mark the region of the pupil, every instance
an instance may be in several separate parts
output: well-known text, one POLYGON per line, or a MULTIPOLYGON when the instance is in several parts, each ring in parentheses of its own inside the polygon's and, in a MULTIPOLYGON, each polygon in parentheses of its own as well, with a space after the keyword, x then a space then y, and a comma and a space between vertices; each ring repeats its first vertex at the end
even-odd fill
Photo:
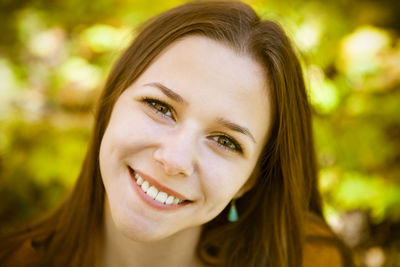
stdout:
POLYGON ((163 113, 165 113, 165 107, 164 107, 160 105, 158 105, 158 110, 163 113))

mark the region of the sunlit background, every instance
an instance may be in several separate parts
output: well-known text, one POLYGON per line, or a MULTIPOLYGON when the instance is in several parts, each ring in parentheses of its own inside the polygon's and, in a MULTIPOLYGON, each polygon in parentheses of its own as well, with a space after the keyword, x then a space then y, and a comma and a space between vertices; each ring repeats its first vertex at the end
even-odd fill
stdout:
MULTIPOLYGON (((400 1, 311 1, 245 1, 254 7, 262 17, 279 21, 293 40, 304 67, 309 96, 313 106, 314 126, 320 170, 320 187, 324 197, 325 216, 332 227, 354 250, 357 265, 371 267, 400 266, 400 25, 400 1)), ((44 1, 34 0, 0 0, 0 227, 4 229, 28 221, 54 206, 74 184, 82 162, 92 124, 93 106, 113 62, 135 35, 134 28, 151 16, 185 1, 149 1, 107 0, 89 1, 67 0, 44 1)))

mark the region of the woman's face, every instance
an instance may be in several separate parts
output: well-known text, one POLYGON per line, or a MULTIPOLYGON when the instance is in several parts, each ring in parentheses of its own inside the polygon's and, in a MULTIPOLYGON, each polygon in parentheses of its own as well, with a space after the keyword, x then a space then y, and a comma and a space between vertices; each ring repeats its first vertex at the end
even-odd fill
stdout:
POLYGON ((270 105, 265 71, 259 64, 246 55, 239 55, 230 48, 216 41, 201 36, 189 36, 169 46, 132 85, 123 92, 116 102, 100 147, 100 167, 112 219, 117 228, 130 238, 144 241, 159 240, 184 230, 199 226, 215 218, 232 199, 238 197, 248 189, 247 182, 255 166, 262 149, 265 144, 270 123, 270 105))

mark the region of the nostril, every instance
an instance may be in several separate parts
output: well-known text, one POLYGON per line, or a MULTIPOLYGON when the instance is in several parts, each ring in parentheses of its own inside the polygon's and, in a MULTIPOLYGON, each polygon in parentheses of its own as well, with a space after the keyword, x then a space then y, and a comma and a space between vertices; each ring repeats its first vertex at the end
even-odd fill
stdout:
POLYGON ((183 152, 178 150, 164 147, 159 147, 161 148, 154 150, 153 157, 157 165, 163 169, 165 173, 171 176, 190 176, 193 172, 193 160, 191 156, 183 152))

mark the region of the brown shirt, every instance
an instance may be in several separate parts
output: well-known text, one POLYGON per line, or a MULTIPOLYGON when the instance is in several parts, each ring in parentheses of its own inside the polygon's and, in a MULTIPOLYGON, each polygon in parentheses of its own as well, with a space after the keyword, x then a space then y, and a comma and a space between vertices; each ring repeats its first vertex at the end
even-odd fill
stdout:
MULTIPOLYGON (((329 238, 334 238, 334 234, 326 227, 322 226, 318 223, 310 221, 306 228, 306 235, 312 239, 306 242, 304 248, 303 267, 343 267, 341 254, 339 248, 332 243, 320 242, 318 238, 325 238, 329 240, 329 238), (316 242, 312 237, 318 237, 316 242)), ((39 255, 32 244, 31 240, 28 240, 10 256, 7 262, 3 263, 2 267, 28 267, 39 266, 39 255)))
POLYGON ((306 228, 306 242, 304 248, 303 263, 303 267, 343 267, 342 257, 340 249, 337 245, 338 244, 338 240, 328 227, 324 226, 323 222, 317 222, 312 219, 307 222, 306 228))
POLYGON ((22 246, 9 256, 6 262, 4 262, 0 265, 3 267, 35 267, 40 265, 38 265, 39 259, 39 255, 33 246, 31 240, 28 240, 22 244, 22 246))

